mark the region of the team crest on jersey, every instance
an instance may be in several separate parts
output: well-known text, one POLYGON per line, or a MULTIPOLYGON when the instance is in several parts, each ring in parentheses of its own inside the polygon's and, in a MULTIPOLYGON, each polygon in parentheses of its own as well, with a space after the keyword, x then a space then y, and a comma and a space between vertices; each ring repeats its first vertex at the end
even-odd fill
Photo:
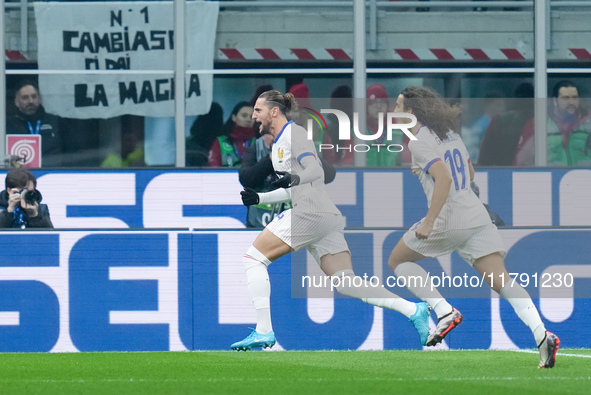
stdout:
POLYGON ((282 159, 284 154, 284 150, 280 148, 278 148, 278 158, 281 159, 282 159))

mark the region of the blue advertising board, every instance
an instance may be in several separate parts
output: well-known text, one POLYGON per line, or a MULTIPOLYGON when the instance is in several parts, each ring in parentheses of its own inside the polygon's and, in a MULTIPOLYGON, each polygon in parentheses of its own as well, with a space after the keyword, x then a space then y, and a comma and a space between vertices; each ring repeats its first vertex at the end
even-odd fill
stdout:
MULTIPOLYGON (((246 220, 246 209, 241 203, 239 192, 242 188, 238 180, 238 170, 143 169, 139 170, 39 170, 34 172, 38 179, 38 186, 51 210, 53 223, 58 228, 76 229, 101 228, 164 228, 215 229, 244 228, 246 220)), ((545 169, 477 169, 475 179, 480 189, 480 198, 499 214, 508 226, 591 226, 591 209, 587 197, 591 195, 591 169, 545 169)), ((327 186, 328 194, 345 216, 347 227, 409 227, 424 216, 427 210, 426 200, 418 179, 407 169, 339 169, 335 180, 327 186)), ((0 172, 0 184, 6 173, 0 172)))
MULTIPOLYGON (((0 235, 0 352, 140 351, 228 349, 231 343, 244 337, 255 323, 255 314, 248 295, 241 257, 259 232, 250 230, 185 231, 163 230, 66 230, 38 232, 4 231, 0 235)), ((304 277, 322 275, 310 254, 303 250, 280 259, 269 266, 272 289, 271 303, 273 323, 278 342, 276 349, 421 349, 417 334, 406 317, 393 311, 385 311, 353 299, 338 297, 335 291, 304 289, 304 277)), ((531 294, 547 327, 560 336, 564 347, 591 347, 587 331, 591 324, 591 267, 587 253, 591 229, 503 229, 501 235, 508 250, 507 269, 531 294), (559 280, 565 293, 556 294, 559 280)), ((447 338, 439 348, 511 349, 535 347, 531 332, 517 317, 508 302, 493 296, 489 287, 478 280, 476 272, 454 253, 436 259, 430 258, 421 263, 431 275, 452 285, 440 287, 444 296, 464 314, 464 323, 447 338)), ((346 230, 356 274, 388 278, 394 275, 386 265, 389 253, 404 230, 346 230)), ((409 292, 393 283, 392 290, 403 297, 413 297, 409 292)))

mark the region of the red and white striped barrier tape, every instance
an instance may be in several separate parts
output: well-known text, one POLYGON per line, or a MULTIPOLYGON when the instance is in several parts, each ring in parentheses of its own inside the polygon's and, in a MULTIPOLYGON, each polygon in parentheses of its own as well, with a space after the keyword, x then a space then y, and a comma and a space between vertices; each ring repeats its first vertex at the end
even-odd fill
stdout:
POLYGON ((237 60, 351 60, 352 56, 351 51, 346 49, 330 48, 277 48, 273 49, 269 48, 220 48, 218 51, 218 59, 237 60))
POLYGON ((22 52, 15 50, 5 50, 5 60, 8 61, 20 61, 27 60, 27 58, 22 52))
MULTIPOLYGON (((387 59, 408 61, 419 60, 461 60, 468 61, 491 60, 533 60, 533 51, 514 48, 420 48, 416 49, 400 48, 390 51, 387 59)), ((220 48, 217 55, 217 60, 352 60, 352 49, 326 48, 236 48, 220 48)), ((566 59, 591 60, 591 49, 581 48, 568 48, 556 52, 561 57, 554 56, 553 59, 559 59, 566 55, 566 59)))
MULTIPOLYGON (((443 48, 423 49, 393 49, 388 58, 396 60, 518 60, 531 59, 531 56, 516 48, 443 48)), ((287 48, 220 48, 217 55, 217 59, 224 60, 352 60, 352 49, 326 48, 307 49, 287 48)))
POLYGON ((514 48, 450 48, 446 49, 442 48, 434 49, 425 49, 394 49, 394 59, 401 60, 524 60, 529 58, 523 52, 514 48))
POLYGON ((573 48, 569 49, 570 53, 569 52, 569 57, 573 57, 577 59, 584 60, 591 60, 591 49, 579 48, 573 48))

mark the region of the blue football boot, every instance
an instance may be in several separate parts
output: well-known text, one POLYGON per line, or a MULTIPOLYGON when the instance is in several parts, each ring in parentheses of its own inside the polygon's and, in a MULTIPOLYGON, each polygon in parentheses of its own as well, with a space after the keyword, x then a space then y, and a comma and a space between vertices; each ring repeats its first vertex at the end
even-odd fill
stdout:
POLYGON ((428 304, 424 302, 419 302, 421 303, 416 303, 416 311, 411 317, 410 315, 410 320, 418 332, 420 336, 421 345, 425 346, 427 344, 427 340, 429 336, 429 314, 430 308, 428 304))
POLYGON ((261 334, 255 330, 253 330, 250 335, 241 341, 233 343, 230 347, 234 350, 240 351, 241 350, 246 351, 251 349, 260 347, 265 348, 271 348, 275 345, 276 341, 275 336, 273 330, 267 334, 261 334))

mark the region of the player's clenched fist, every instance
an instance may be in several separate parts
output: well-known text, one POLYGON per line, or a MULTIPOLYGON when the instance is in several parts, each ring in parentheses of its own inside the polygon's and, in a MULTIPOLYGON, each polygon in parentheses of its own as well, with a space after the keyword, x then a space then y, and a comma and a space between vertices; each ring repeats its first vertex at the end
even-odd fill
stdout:
POLYGON ((255 205, 259 203, 260 199, 258 194, 255 190, 251 188, 245 187, 243 191, 240 192, 243 203, 246 206, 255 205))
POLYGON ((277 172, 277 174, 282 175, 282 177, 272 183, 271 186, 278 188, 290 188, 290 187, 298 185, 300 181, 300 177, 298 175, 285 172, 277 172))

